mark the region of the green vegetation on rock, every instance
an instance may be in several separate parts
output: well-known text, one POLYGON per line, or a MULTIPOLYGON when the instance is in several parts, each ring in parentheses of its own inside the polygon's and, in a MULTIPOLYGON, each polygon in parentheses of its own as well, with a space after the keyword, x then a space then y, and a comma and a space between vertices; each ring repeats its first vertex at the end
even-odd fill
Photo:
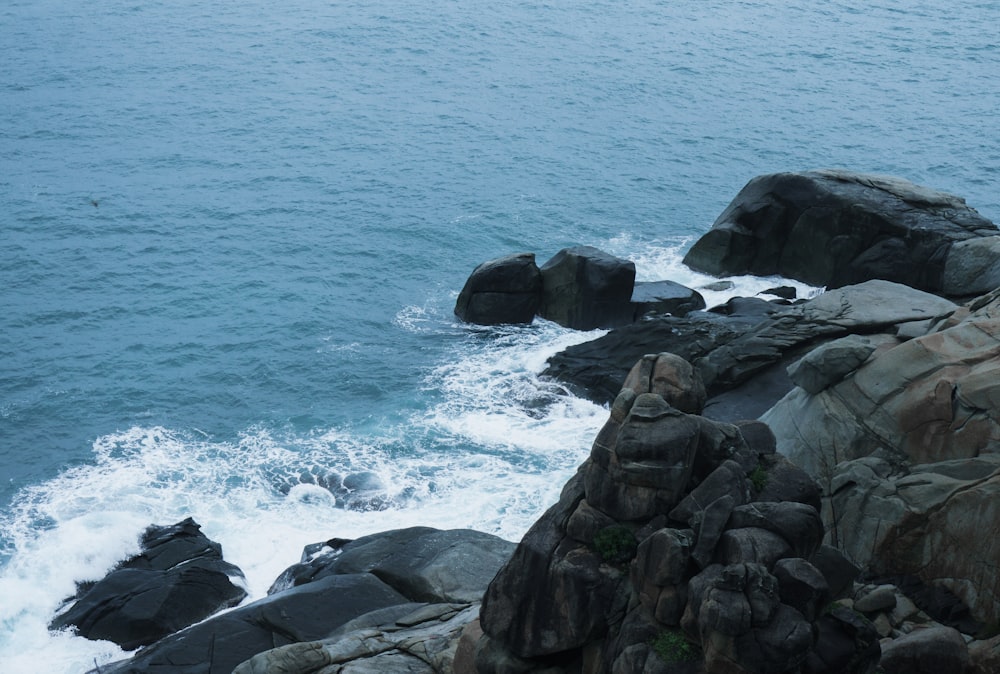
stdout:
POLYGON ((659 658, 666 664, 688 662, 696 660, 701 656, 701 650, 699 646, 687 640, 681 631, 677 630, 664 631, 652 641, 651 646, 659 658))
POLYGON ((636 551, 637 543, 631 529, 621 525, 612 525, 602 529, 594 536, 593 545, 595 549, 605 562, 614 563, 623 563, 632 559, 636 551))

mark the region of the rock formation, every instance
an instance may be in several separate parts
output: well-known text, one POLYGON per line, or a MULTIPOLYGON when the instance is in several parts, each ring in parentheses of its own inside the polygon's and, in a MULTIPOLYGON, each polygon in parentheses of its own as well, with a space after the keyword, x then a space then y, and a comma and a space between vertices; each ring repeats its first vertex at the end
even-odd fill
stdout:
POLYGON ((705 399, 698 372, 677 355, 661 354, 638 362, 611 409, 610 419, 595 440, 591 454, 551 509, 531 528, 487 590, 481 612, 482 637, 476 659, 478 672, 547 671, 666 672, 670 660, 681 655, 711 672, 798 672, 814 651, 819 617, 830 633, 851 635, 853 670, 824 668, 820 659, 811 671, 863 671, 879 658, 876 635, 825 611, 830 598, 830 583, 810 560, 820 549, 823 531, 820 515, 811 504, 818 502, 818 488, 779 487, 772 492, 792 494, 801 500, 758 500, 768 483, 796 470, 768 452, 774 448, 756 422, 748 424, 749 443, 739 426, 711 421, 698 415, 705 399))
POLYGON ((458 297, 454 313, 463 321, 484 325, 531 323, 537 312, 542 300, 542 277, 533 253, 519 253, 482 263, 471 274, 458 297))
POLYGON ((993 281, 1000 281, 995 264, 984 261, 980 245, 987 245, 996 252, 997 244, 966 244, 973 239, 1000 235, 995 225, 966 205, 964 199, 895 178, 837 170, 820 170, 801 173, 784 173, 760 176, 749 182, 684 258, 685 265, 713 275, 779 275, 819 286, 834 288, 874 279, 888 280, 931 292, 963 297, 983 291, 983 272, 990 272, 993 281), (974 286, 965 282, 974 278, 974 286))
POLYGON ((463 630, 477 617, 480 597, 501 564, 509 558, 514 544, 480 532, 417 527, 371 535, 351 541, 336 539, 307 547, 301 562, 282 573, 267 597, 224 613, 165 637, 138 652, 133 658, 101 667, 92 674, 129 674, 167 671, 173 674, 221 674, 259 672, 315 672, 350 661, 354 671, 450 672, 463 630))
POLYGON ((102 580, 82 586, 73 604, 52 621, 52 629, 71 627, 82 637, 112 641, 129 650, 146 645, 195 623, 223 609, 237 605, 244 599, 243 574, 237 567, 223 560, 221 546, 205 537, 197 523, 189 518, 172 526, 151 526, 142 534, 142 552, 120 564, 102 580))
POLYGON ((513 323, 531 323, 536 315, 572 329, 589 330, 627 325, 647 314, 668 313, 679 316, 705 307, 704 299, 695 291, 670 281, 635 283, 636 270, 633 262, 613 256, 589 245, 562 249, 539 269, 533 253, 518 253, 482 263, 471 274, 457 299, 454 314, 465 322, 486 325, 513 323))
POLYGON ((776 431, 778 450, 819 480, 828 494, 826 518, 835 542, 858 563, 878 572, 914 574, 926 581, 946 585, 966 602, 980 620, 991 620, 1000 610, 1000 584, 994 571, 999 555, 1000 512, 996 507, 1000 484, 1000 292, 992 293, 942 319, 924 326, 925 335, 904 339, 896 335, 842 344, 842 340, 812 352, 796 365, 791 376, 799 385, 761 418, 776 431))

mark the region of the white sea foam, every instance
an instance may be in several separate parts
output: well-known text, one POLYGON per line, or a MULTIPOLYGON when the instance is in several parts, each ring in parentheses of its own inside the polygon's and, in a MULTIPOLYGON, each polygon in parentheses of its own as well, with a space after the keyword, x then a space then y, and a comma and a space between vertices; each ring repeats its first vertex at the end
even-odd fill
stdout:
MULTIPOLYGON (((363 431, 341 428, 287 436, 262 428, 249 429, 233 442, 218 442, 197 431, 186 433, 160 427, 136 427, 99 438, 93 445, 93 460, 21 492, 1 525, 12 554, 0 574, 0 657, 10 671, 79 672, 124 656, 115 645, 47 631, 47 623, 78 581, 98 579, 120 560, 137 551, 139 534, 150 523, 169 524, 190 516, 200 523, 205 534, 222 544, 226 559, 243 569, 251 598, 260 598, 281 571, 298 560, 303 545, 336 536, 350 538, 397 527, 428 525, 444 528, 474 528, 516 540, 557 497, 562 485, 584 458, 594 434, 606 417, 606 409, 564 394, 558 386, 537 380, 546 358, 566 346, 601 333, 577 333, 543 322, 531 327, 490 330, 456 327, 450 321, 435 328, 457 339, 452 360, 429 371, 425 383, 428 405, 397 425, 363 431)), ((428 329, 424 318, 413 329, 428 329)))
MULTIPOLYGON (((550 504, 585 457, 592 439, 607 417, 606 409, 567 394, 559 384, 539 379, 547 358, 568 346, 600 336, 603 332, 574 332, 540 319, 530 326, 477 327, 459 325, 434 302, 400 311, 397 326, 452 342, 451 352, 425 375, 423 407, 398 421, 368 429, 331 428, 296 434, 251 427, 235 441, 218 441, 198 432, 184 432, 158 427, 136 427, 100 438, 94 444, 92 461, 21 492, 1 525, 12 553, 0 576, 0 659, 10 671, 80 672, 123 656, 115 645, 47 631, 47 623, 78 581, 96 579, 138 548, 138 536, 150 523, 169 524, 190 516, 200 523, 205 534, 222 544, 226 558, 244 570, 250 598, 260 598, 283 569, 297 561, 303 545, 333 537, 350 538, 397 527, 428 525, 444 528, 474 528, 516 541, 550 504)), ((679 264, 683 242, 656 244, 619 237, 605 248, 636 261, 640 280, 669 279, 697 287, 703 279, 679 264)), ((735 279, 730 296, 777 285, 781 279, 735 279)))
POLYGON ((797 298, 812 298, 824 290, 798 281, 776 276, 761 277, 748 275, 734 276, 721 279, 692 270, 683 264, 683 255, 693 242, 690 238, 682 238, 642 240, 630 234, 621 234, 606 243, 607 251, 633 261, 636 266, 636 279, 643 282, 669 280, 696 290, 703 296, 709 308, 722 304, 734 297, 753 297, 760 296, 764 299, 774 299, 773 295, 763 295, 764 291, 780 286, 790 286, 796 289, 797 298), (721 283, 720 289, 712 290, 708 286, 716 286, 721 283))

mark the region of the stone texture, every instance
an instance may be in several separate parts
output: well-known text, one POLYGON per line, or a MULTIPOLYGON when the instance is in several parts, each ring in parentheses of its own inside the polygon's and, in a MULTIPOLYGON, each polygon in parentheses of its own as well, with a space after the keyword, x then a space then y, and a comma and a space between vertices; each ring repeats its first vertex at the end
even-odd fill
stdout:
POLYGON ((940 674, 944 672, 963 673, 970 660, 967 646, 959 631, 946 627, 936 627, 916 630, 904 636, 889 642, 883 647, 880 665, 886 674, 940 674))
POLYGON ((634 288, 631 300, 634 316, 638 318, 648 314, 669 314, 675 316, 684 316, 693 311, 704 309, 706 305, 704 298, 695 290, 669 280, 651 282, 636 282, 634 288))
POLYGON ((454 312, 463 321, 485 325, 531 323, 541 303, 542 297, 542 277, 533 253, 517 253, 485 262, 476 267, 466 282, 457 300, 454 312))
POLYGON ((223 560, 221 546, 205 537, 197 523, 189 518, 173 526, 151 526, 143 533, 141 554, 128 559, 101 580, 84 588, 73 605, 55 617, 50 626, 55 629, 71 626, 80 635, 90 639, 112 641, 129 650, 146 645, 204 619, 222 609, 237 605, 246 597, 241 570, 223 560))
POLYGON ((369 573, 330 576, 274 594, 266 598, 217 616, 164 638, 142 650, 130 660, 101 667, 100 674, 131 674, 141 672, 169 671, 173 674, 229 674, 241 663, 261 652, 292 643, 319 640, 347 621, 381 607, 407 603, 407 599, 369 573))
POLYGON ((957 242, 951 246, 944 265, 943 291, 946 295, 959 297, 985 294, 1000 287, 1000 236, 989 236, 957 242))
POLYGON ((347 542, 335 548, 329 546, 310 560, 286 569, 272 587, 270 593, 337 574, 372 573, 405 596, 415 601, 444 602, 465 602, 478 601, 488 583, 513 552, 515 545, 491 535, 471 530, 440 530, 429 527, 412 527, 405 529, 382 532, 347 542))
POLYGON ((537 315, 569 328, 583 330, 615 327, 633 322, 634 316, 631 302, 635 278, 635 265, 630 261, 615 257, 590 246, 578 246, 561 250, 541 267, 543 298, 537 315))
POLYGON ((779 275, 815 285, 833 288, 879 278, 934 292, 945 291, 944 274, 951 247, 954 243, 997 234, 997 226, 966 205, 963 199, 897 178, 834 170, 819 170, 800 173, 784 173, 760 176, 750 181, 685 257, 684 263, 694 269, 716 275, 779 275))

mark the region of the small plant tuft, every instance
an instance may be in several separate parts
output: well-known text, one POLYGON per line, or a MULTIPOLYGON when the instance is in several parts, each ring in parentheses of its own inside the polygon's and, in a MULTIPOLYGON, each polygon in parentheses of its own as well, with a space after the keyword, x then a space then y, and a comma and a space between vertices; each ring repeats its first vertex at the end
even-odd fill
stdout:
POLYGON ((689 662, 696 660, 701 657, 701 650, 699 646, 687 640, 681 631, 677 630, 663 631, 651 642, 651 646, 659 658, 666 664, 671 664, 689 662))
POLYGON ((756 492, 761 492, 767 485, 769 480, 769 476, 765 469, 759 465, 752 470, 748 477, 756 492))
POLYGON ((605 562, 612 563, 623 563, 632 559, 636 553, 637 543, 631 529, 621 525, 611 525, 598 531, 594 537, 593 544, 594 548, 605 562))

